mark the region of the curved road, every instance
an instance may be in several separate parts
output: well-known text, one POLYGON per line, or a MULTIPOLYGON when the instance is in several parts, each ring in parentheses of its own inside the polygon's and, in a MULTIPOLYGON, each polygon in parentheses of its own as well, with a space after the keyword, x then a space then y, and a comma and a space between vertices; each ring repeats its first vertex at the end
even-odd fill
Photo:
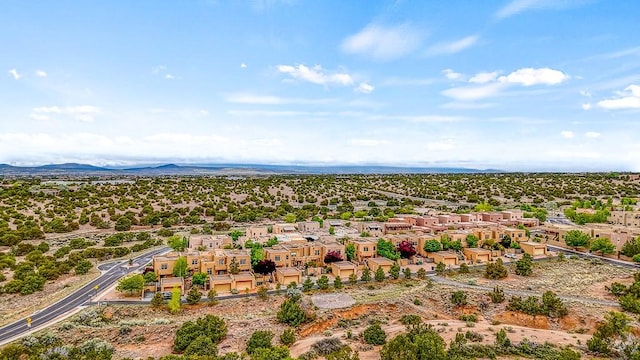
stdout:
POLYGON ((170 248, 164 247, 140 255, 132 259, 137 266, 127 267, 128 260, 119 261, 98 266, 98 270, 105 271, 101 276, 80 288, 73 293, 46 308, 36 312, 30 316, 31 320, 31 329, 27 325, 26 317, 15 322, 0 328, 0 345, 1 345, 25 335, 29 332, 36 329, 45 327, 52 321, 84 304, 87 304, 96 294, 95 286, 98 286, 98 292, 108 288, 115 283, 118 279, 127 274, 142 268, 152 260, 153 256, 168 252, 170 248))

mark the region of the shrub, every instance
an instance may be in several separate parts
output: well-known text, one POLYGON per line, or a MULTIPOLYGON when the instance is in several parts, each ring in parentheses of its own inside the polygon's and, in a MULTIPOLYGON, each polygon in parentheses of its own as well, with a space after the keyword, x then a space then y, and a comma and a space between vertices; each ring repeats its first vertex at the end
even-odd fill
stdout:
POLYGON ((340 277, 341 276, 336 276, 334 280, 334 288, 337 289, 342 289, 343 287, 342 281, 340 277))
POLYGON ((460 290, 452 293, 450 298, 452 303, 456 306, 460 306, 468 304, 467 303, 467 296, 465 292, 460 290))
POLYGON ((459 316, 459 320, 467 322, 472 322, 474 323, 478 321, 477 316, 476 314, 463 314, 459 316))
POLYGON ((296 327, 303 323, 306 319, 306 315, 304 311, 296 300, 289 298, 283 302, 277 314, 277 317, 280 322, 285 323, 293 327, 296 327))
POLYGON ((417 325, 421 323, 422 323, 422 319, 419 315, 413 314, 405 314, 400 318, 400 322, 404 325, 406 326, 411 325, 417 325))
POLYGON ((417 272, 417 277, 422 280, 426 279, 426 270, 424 268, 420 268, 417 272))
POLYGON ((200 336, 205 336, 209 338, 214 345, 216 345, 226 337, 228 329, 224 320, 219 317, 211 315, 205 315, 204 317, 198 318, 195 322, 189 321, 185 322, 177 331, 174 341, 174 350, 179 352, 183 351, 196 339, 200 336))
POLYGON ((378 267, 376 271, 375 272, 374 277, 377 282, 381 282, 384 281, 385 277, 384 270, 381 268, 383 267, 378 267))
POLYGON ((200 335, 188 344, 184 352, 184 356, 215 356, 217 353, 217 347, 210 337, 206 335, 200 335))
POLYGON ((521 259, 516 262, 516 274, 520 275, 521 276, 530 276, 532 272, 533 264, 533 258, 530 254, 526 253, 525 253, 521 259))
POLYGON ((305 281, 304 281, 302 285, 303 287, 303 292, 307 292, 311 291, 314 285, 314 283, 311 279, 310 277, 307 277, 305 281))
POLYGON ((502 288, 496 285, 492 291, 488 293, 488 294, 491 299, 492 303, 502 303, 505 299, 505 297, 504 292, 502 288))
POLYGON ((397 262, 394 262, 389 271, 389 275, 395 280, 396 280, 399 278, 400 274, 400 267, 397 262))
POLYGON ((312 349, 318 354, 324 356, 330 354, 339 350, 344 346, 340 339, 336 338, 325 338, 327 339, 322 339, 318 341, 312 345, 312 349))
POLYGON ((502 259, 497 259, 496 261, 487 264, 485 270, 485 277, 489 279, 502 279, 507 277, 508 273, 506 268, 503 263, 502 259))
POLYGON ((281 343, 288 346, 293 344, 296 340, 295 332, 293 329, 287 328, 289 329, 285 329, 283 333, 281 334, 280 339, 281 343))
POLYGON ((446 270, 446 266, 443 262, 439 262, 436 266, 435 270, 437 275, 442 276, 444 275, 446 270))
POLYGON ((469 273, 470 271, 468 265, 465 263, 461 263, 459 269, 459 273, 469 273))
POLYGON ((192 304, 190 305, 196 304, 201 301, 202 297, 202 294, 197 287, 193 286, 191 288, 187 294, 186 300, 188 304, 192 304))
POLYGON ((329 280, 327 276, 326 275, 322 275, 316 282, 319 289, 322 290, 327 290, 329 287, 329 280))
POLYGON ((268 290, 266 286, 259 286, 257 290, 257 295, 260 299, 265 300, 268 298, 268 290))
POLYGON ((249 339, 246 346, 246 350, 248 354, 253 354, 257 349, 262 348, 272 348, 272 340, 274 335, 271 331, 265 330, 260 330, 254 332, 249 339))
POLYGON ((156 292, 153 297, 151 301, 151 306, 155 308, 159 308, 163 306, 164 304, 164 300, 162 295, 160 292, 156 292))
POLYGON ((386 334, 378 322, 366 328, 363 334, 364 339, 367 344, 374 345, 383 345, 386 341, 386 334))
POLYGON ((371 272, 369 268, 365 266, 362 272, 361 278, 360 280, 364 282, 368 282, 371 281, 371 272))

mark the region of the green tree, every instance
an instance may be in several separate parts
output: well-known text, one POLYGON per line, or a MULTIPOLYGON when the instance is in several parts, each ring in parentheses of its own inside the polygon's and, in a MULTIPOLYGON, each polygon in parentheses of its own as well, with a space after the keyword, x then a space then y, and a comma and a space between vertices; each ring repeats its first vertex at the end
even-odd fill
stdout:
POLYGON ((303 292, 307 292, 311 291, 314 285, 314 283, 309 276, 308 276, 302 285, 303 287, 303 292))
POLYGON ((213 342, 209 336, 205 335, 199 335, 187 346, 184 352, 184 356, 216 356, 217 352, 217 346, 213 342))
POLYGON ((406 279, 410 279, 412 275, 411 270, 410 268, 406 267, 403 271, 404 278, 406 279))
POLYGON ((285 331, 281 334, 280 339, 281 343, 287 346, 289 346, 295 343, 296 339, 296 337, 295 330, 291 329, 292 328, 288 328, 284 330, 285 331))
POLYGON ((186 298, 187 303, 192 305, 196 304, 201 301, 202 297, 202 294, 197 287, 193 286, 189 291, 186 298))
POLYGON ((331 353, 325 356, 325 360, 359 360, 359 356, 357 352, 353 351, 350 347, 345 345, 338 350, 331 353))
POLYGON ((470 271, 469 268, 467 264, 463 262, 464 263, 461 263, 459 267, 459 271, 458 272, 462 274, 471 272, 470 271))
POLYGON ((156 292, 153 297, 151 301, 151 306, 155 308, 159 308, 163 306, 164 304, 164 300, 162 295, 160 292, 156 292))
POLYGON ((173 271, 173 275, 176 277, 184 277, 187 275, 188 271, 187 259, 186 258, 181 256, 176 261, 174 265, 173 271))
POLYGON ((294 223, 296 220, 296 215, 292 213, 289 213, 284 216, 284 221, 287 223, 294 223))
POLYGON ((259 348, 251 355, 250 360, 287 360, 291 359, 289 349, 285 347, 273 347, 269 348, 259 348))
POLYGON ((508 272, 502 260, 503 259, 498 258, 495 262, 491 262, 486 265, 485 270, 485 277, 489 279, 502 279, 508 277, 508 272))
POLYGON ((390 341, 385 344, 380 351, 381 360, 419 360, 418 355, 418 350, 416 346, 408 335, 402 334, 395 337, 390 341))
POLYGON ((186 248, 188 245, 188 239, 179 235, 172 235, 174 236, 170 236, 167 240, 167 245, 177 252, 183 252, 186 248))
POLYGON ((365 329, 363 333, 363 337, 366 343, 372 345, 383 345, 386 341, 386 334, 381 327, 379 323, 374 323, 376 324, 371 325, 365 329))
POLYGON ((467 248, 476 248, 478 245, 479 240, 476 235, 470 234, 466 237, 467 248))
POLYGON ((231 259, 229 266, 229 273, 234 275, 239 273, 240 271, 239 263, 238 262, 235 256, 231 259))
POLYGON ((400 267, 398 263, 396 262, 394 262, 391 267, 389 271, 389 274, 392 278, 397 280, 399 278, 400 274, 400 267))
POLYGON ((349 282, 352 286, 353 285, 357 284, 358 280, 357 275, 354 271, 354 273, 350 274, 349 278, 349 282))
POLYGON ((384 270, 383 271, 382 267, 378 267, 375 272, 374 277, 377 282, 380 282, 384 281, 385 277, 384 270))
POLYGON ((525 253, 521 259, 516 262, 516 274, 520 275, 521 276, 529 276, 532 274, 533 264, 533 258, 530 254, 526 253, 525 253))
POLYGON ((118 285, 116 286, 116 290, 121 292, 125 292, 130 295, 142 291, 145 285, 145 281, 144 277, 140 274, 135 274, 137 275, 132 275, 122 278, 118 281, 118 285))
POLYGON ((391 241, 387 241, 383 239, 379 239, 377 243, 377 255, 384 257, 393 261, 400 259, 400 254, 395 248, 395 247, 391 241))
POLYGON ((192 277, 192 281, 194 285, 204 286, 206 282, 208 275, 205 273, 199 272, 195 272, 192 277))
POLYGON ((437 275, 442 276, 444 275, 446 270, 446 266, 443 262, 439 262, 436 266, 435 270, 437 275))
POLYGON ((210 289, 207 294, 207 301, 209 306, 215 305, 218 302, 217 297, 217 293, 215 289, 210 289))
POLYGON ((178 286, 174 286, 171 293, 171 298, 168 303, 169 310, 171 314, 177 314, 181 309, 181 291, 179 287, 178 286))
POLYGON ((493 303, 502 303, 505 299, 505 297, 504 292, 502 288, 496 285, 492 291, 488 294, 491 299, 493 303))
POLYGON ((93 264, 88 260, 84 259, 79 262, 78 262, 74 268, 75 273, 78 275, 82 275, 87 274, 89 270, 93 267, 93 264))
POLYGON ((334 284, 333 285, 335 289, 341 289, 343 288, 343 284, 341 279, 340 276, 336 276, 334 280, 334 284))
POLYGON ((122 217, 119 217, 117 221, 116 220, 115 229, 117 231, 128 231, 131 229, 132 223, 130 219, 124 216, 120 216, 122 217))
POLYGON ((429 252, 437 252, 441 250, 442 250, 442 246, 440 242, 435 239, 431 239, 426 241, 423 247, 424 251, 429 252))
POLYGON ((257 349, 262 348, 272 348, 272 340, 274 336, 273 332, 266 330, 259 330, 252 333, 249 339, 246 346, 246 350, 248 354, 253 354, 257 349))
POLYGON ((214 345, 216 345, 226 337, 228 330, 226 323, 222 318, 211 315, 206 315, 195 320, 195 322, 191 321, 184 322, 178 330, 174 339, 174 350, 178 352, 182 352, 196 339, 200 336, 205 336, 209 338, 214 345))
POLYGON ((329 280, 327 276, 325 275, 323 275, 319 278, 318 278, 316 282, 319 289, 322 290, 327 290, 329 287, 329 280))
POLYGON ((451 294, 451 301, 455 306, 459 306, 466 305, 467 303, 467 296, 465 292, 461 290, 457 291, 456 291, 451 294))
POLYGON ((301 307, 298 302, 295 298, 287 298, 281 305, 280 309, 277 314, 277 317, 280 322, 287 324, 293 327, 296 327, 303 323, 306 319, 306 315, 304 311, 301 307))
POLYGON ((568 246, 573 247, 587 247, 589 243, 590 239, 589 235, 586 234, 579 230, 569 230, 565 236, 565 242, 568 246))
POLYGON ((157 276, 154 271, 149 271, 145 273, 144 276, 145 283, 153 283, 157 281, 157 276))
POLYGON ((368 282, 371 281, 371 272, 369 268, 368 267, 364 267, 362 271, 361 277, 360 280, 364 282, 368 282))
POLYGON ((351 261, 355 258, 355 254, 356 250, 355 245, 352 243, 348 243, 345 248, 345 252, 347 260, 347 261, 351 261))
POLYGON ((427 274, 425 269, 421 267, 417 272, 417 277, 422 280, 426 279, 427 274))
POLYGON ((590 249, 591 252, 599 252, 604 255, 605 254, 611 254, 615 252, 615 245, 613 244, 612 243, 610 239, 606 238, 596 238, 591 242, 590 249))
POLYGON ((333 226, 330 226, 328 230, 329 234, 331 235, 335 235, 335 230, 333 226))

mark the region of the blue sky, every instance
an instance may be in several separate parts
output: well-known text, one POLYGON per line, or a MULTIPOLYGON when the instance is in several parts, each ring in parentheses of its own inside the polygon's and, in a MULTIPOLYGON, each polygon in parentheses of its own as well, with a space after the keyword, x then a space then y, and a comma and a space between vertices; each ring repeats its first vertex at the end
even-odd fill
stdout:
POLYGON ((351 1, 336 0, 188 1, 36 1, 4 0, 0 14, 0 114, 0 162, 20 165, 68 162, 114 165, 169 162, 190 163, 234 162, 251 163, 368 164, 487 167, 511 170, 640 170, 640 38, 637 34, 640 2, 631 0, 351 1))

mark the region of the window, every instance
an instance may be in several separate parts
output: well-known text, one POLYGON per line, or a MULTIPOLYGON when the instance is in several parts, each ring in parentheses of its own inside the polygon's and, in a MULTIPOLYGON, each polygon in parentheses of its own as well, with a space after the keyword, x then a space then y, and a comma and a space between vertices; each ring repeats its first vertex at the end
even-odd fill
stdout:
POLYGON ((219 265, 224 265, 225 264, 225 260, 223 259, 221 259, 218 261, 219 265))
POLYGON ((211 268, 207 268, 206 273, 209 275, 213 274, 212 273, 212 269, 211 268))
POLYGON ((370 251, 369 250, 369 248, 368 247, 364 247, 363 251, 364 250, 366 252, 370 251))
POLYGON ((161 264, 161 270, 166 270, 168 269, 168 265, 166 264, 161 264))
POLYGON ((275 256, 275 261, 280 261, 281 259, 279 255, 275 256))
POLYGON ((319 256, 320 255, 320 251, 319 250, 315 250, 314 253, 314 255, 319 256))
POLYGON ((246 259, 240 259, 239 263, 241 264, 239 265, 246 265, 246 259))
POLYGON ((198 260, 196 259, 192 259, 192 265, 197 265, 198 264, 198 260))

